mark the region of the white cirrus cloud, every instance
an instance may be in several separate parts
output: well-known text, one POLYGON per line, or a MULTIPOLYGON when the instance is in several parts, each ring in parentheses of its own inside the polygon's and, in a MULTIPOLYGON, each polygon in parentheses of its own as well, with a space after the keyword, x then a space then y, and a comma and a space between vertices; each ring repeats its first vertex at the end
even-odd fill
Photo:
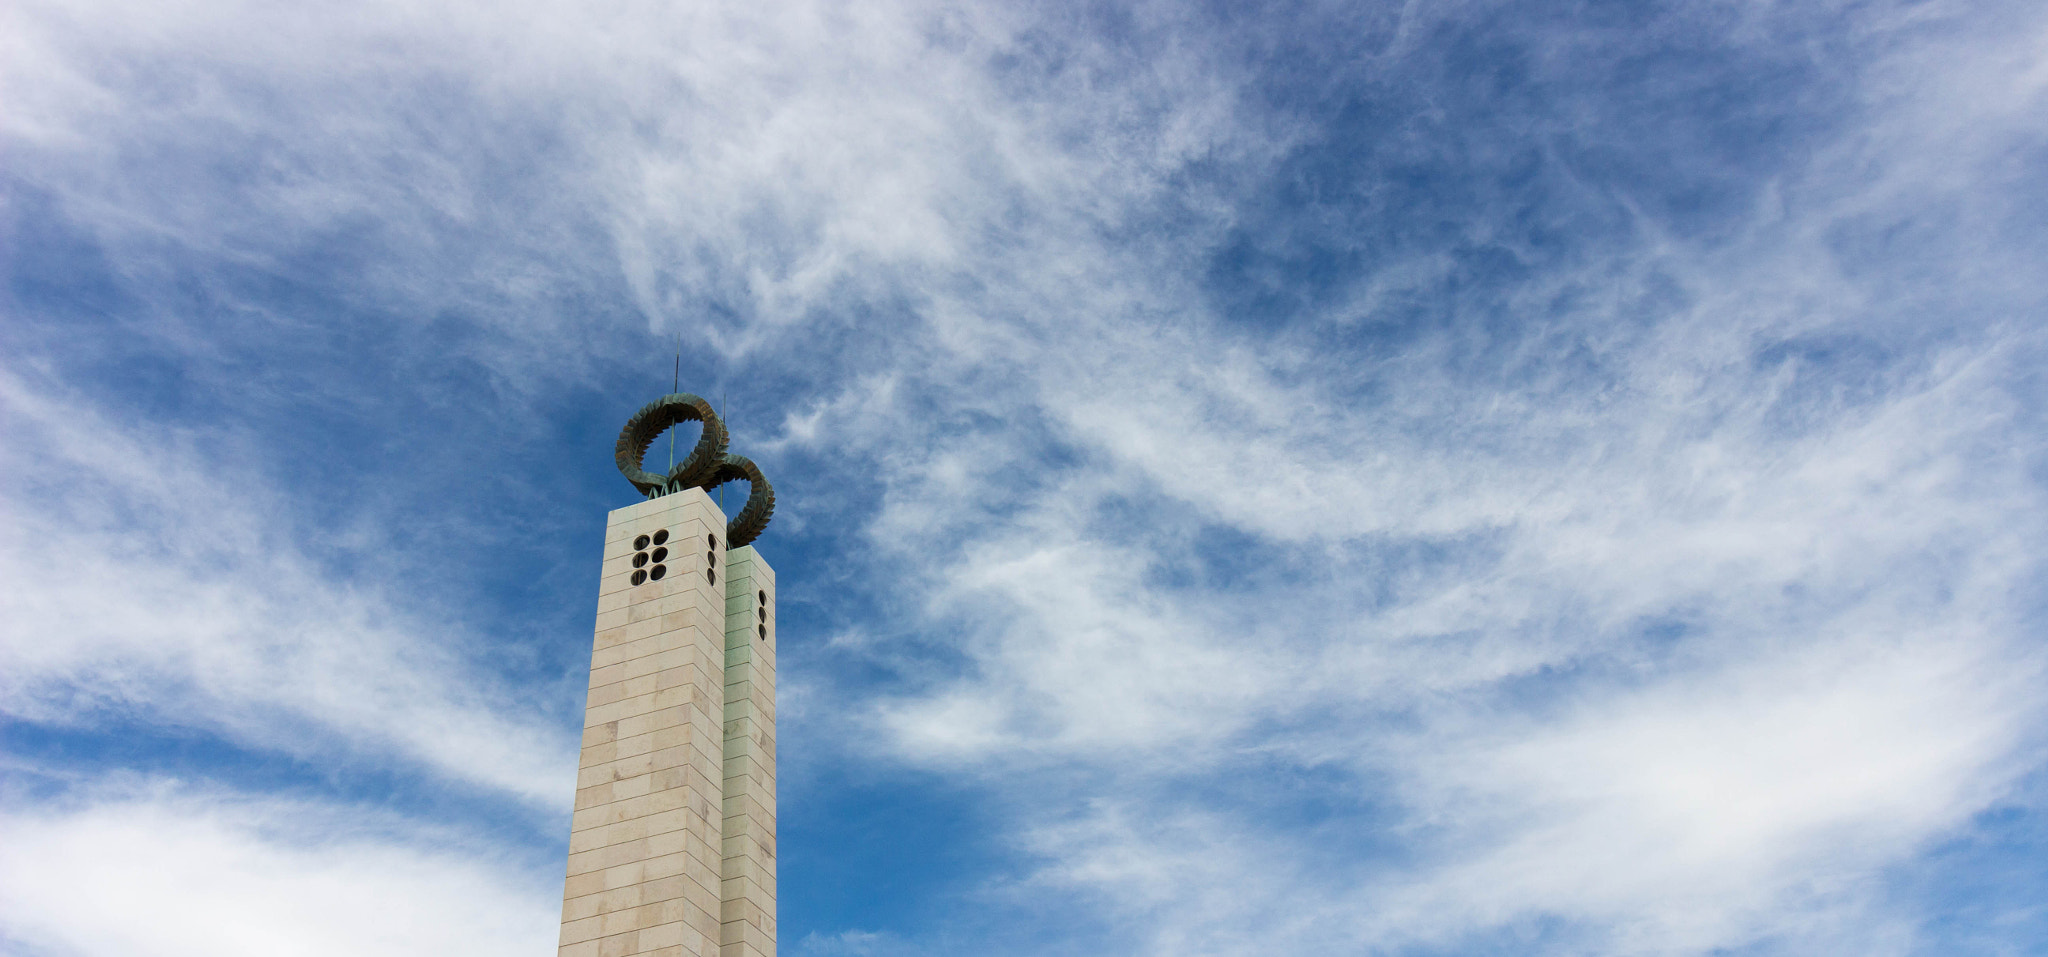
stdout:
POLYGON ((10 941, 35 953, 128 954, 167 957, 208 954, 401 955, 457 954, 492 955, 528 950, 551 937, 559 914, 558 877, 475 840, 349 805, 203 790, 160 781, 101 786, 58 805, 0 810, 10 851, 0 859, 0 923, 10 941))
POLYGON ((152 435, 15 375, 0 376, 0 410, 11 438, 3 455, 12 480, 0 497, 7 532, 0 539, 0 572, 11 584, 0 596, 0 707, 12 717, 74 728, 136 720, 226 736, 246 746, 293 755, 399 760, 540 806, 561 808, 571 791, 575 741, 570 731, 529 713, 464 655, 472 637, 361 584, 330 579, 298 545, 300 527, 261 477, 232 465, 233 436, 221 434, 152 435))

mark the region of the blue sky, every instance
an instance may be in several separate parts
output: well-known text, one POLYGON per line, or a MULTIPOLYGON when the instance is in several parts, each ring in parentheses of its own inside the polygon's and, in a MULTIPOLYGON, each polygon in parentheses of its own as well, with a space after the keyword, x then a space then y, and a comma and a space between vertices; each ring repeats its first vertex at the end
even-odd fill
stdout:
POLYGON ((2047 535, 2048 9, 2020 2, 1178 4, 262 4, 213 0, 17 0, 0 13, 0 742, 0 952, 29 955, 552 953, 604 513, 634 500, 609 451, 627 415, 668 388, 679 335, 683 388, 716 398, 780 496, 763 548, 781 581, 780 934, 788 957, 1341 954, 2015 954, 2048 951, 2047 535))

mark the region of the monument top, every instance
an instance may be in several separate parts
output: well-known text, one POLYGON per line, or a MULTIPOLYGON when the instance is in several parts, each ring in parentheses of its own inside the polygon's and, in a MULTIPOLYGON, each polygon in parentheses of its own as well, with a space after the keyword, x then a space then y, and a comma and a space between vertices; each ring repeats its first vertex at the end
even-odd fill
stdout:
POLYGON ((748 458, 726 452, 729 436, 725 425, 709 401, 693 394, 673 393, 646 404, 631 417, 623 429, 615 447, 615 462, 626 479, 649 499, 691 488, 712 489, 731 481, 748 481, 751 490, 745 505, 728 523, 726 538, 730 549, 750 544, 766 528, 774 509, 774 491, 757 465, 748 458), (647 447, 665 430, 689 421, 702 422, 702 434, 690 453, 665 474, 650 473, 642 468, 647 447))

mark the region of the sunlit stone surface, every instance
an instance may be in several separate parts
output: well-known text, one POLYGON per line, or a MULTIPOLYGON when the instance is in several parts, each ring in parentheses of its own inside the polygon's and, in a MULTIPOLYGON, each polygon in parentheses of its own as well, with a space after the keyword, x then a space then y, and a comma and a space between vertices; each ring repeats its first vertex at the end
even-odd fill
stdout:
POLYGON ((772 569, 749 547, 727 553, 724 516, 701 489, 690 489, 612 511, 608 519, 588 700, 565 890, 559 957, 628 957, 632 955, 770 957, 775 954, 775 765, 774 710, 775 585, 772 569), (658 568, 662 577, 634 585, 634 575, 658 568))

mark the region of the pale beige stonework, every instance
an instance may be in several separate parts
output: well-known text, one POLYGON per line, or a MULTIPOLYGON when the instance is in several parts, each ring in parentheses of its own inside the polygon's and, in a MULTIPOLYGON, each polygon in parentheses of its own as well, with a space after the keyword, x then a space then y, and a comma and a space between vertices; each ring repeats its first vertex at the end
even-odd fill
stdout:
POLYGON ((773 571, 750 546, 731 551, 727 564, 724 698, 721 935, 723 957, 774 957, 776 933, 775 779, 775 584, 773 571))
POLYGON ((608 517, 583 745, 572 821, 559 957, 775 957, 774 574, 751 547, 727 552, 723 539, 726 519, 703 491, 694 489, 615 510, 608 517), (664 579, 632 586, 634 538, 663 529, 669 532, 664 579))

